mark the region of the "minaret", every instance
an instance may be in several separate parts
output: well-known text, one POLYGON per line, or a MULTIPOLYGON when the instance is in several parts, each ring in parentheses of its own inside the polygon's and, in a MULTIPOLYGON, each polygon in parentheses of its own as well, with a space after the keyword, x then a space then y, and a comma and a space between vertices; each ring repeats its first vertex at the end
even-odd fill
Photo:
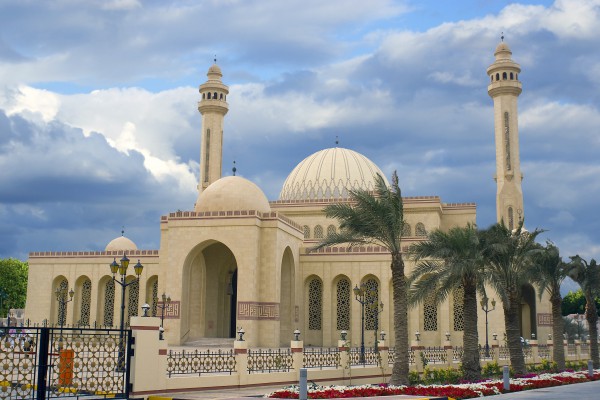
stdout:
POLYGON ((226 99, 229 92, 228 87, 221 82, 222 72, 216 62, 210 67, 207 73, 208 80, 198 88, 201 95, 201 99, 198 104, 198 109, 202 116, 201 150, 200 155, 200 179, 198 187, 199 194, 213 182, 221 178, 222 166, 222 155, 223 125, 224 117, 228 111, 228 106, 226 99))
POLYGON ((523 208, 523 196, 521 184, 523 177, 520 168, 517 100, 522 90, 522 85, 517 76, 521 70, 519 65, 511 59, 512 52, 503 40, 497 47, 494 54, 496 58, 495 62, 487 68, 487 73, 491 81, 488 87, 488 92, 494 103, 494 115, 496 158, 496 172, 495 179, 497 183, 497 222, 503 221, 510 230, 514 229, 518 224, 519 220, 524 217, 523 208))

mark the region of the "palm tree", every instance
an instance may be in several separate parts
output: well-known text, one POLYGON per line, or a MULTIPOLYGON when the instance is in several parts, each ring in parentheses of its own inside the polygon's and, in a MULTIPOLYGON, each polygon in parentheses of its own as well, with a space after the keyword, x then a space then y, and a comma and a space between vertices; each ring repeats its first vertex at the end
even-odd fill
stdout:
POLYGON ((413 244, 408 251, 415 260, 420 261, 408 280, 413 284, 409 290, 409 305, 424 301, 429 296, 434 293, 434 302, 438 304, 444 301, 455 288, 462 286, 464 290, 464 326, 463 345, 464 351, 462 361, 465 380, 476 381, 481 379, 481 372, 477 323, 477 290, 483 291, 483 273, 484 261, 481 247, 476 227, 470 224, 465 227, 455 227, 446 232, 438 230, 430 232, 427 241, 413 244))
POLYGON ((600 368, 599 352, 598 347, 598 329, 597 327, 598 317, 596 305, 594 299, 600 292, 600 267, 593 258, 589 263, 578 255, 570 257, 571 261, 568 265, 568 274, 573 280, 579 284, 584 294, 586 301, 585 315, 588 325, 590 340, 590 356, 593 362, 594 368, 600 368))
POLYGON ((537 229, 533 232, 529 232, 524 229, 522 220, 518 227, 512 231, 502 222, 493 225, 481 233, 486 261, 486 279, 489 284, 497 293, 502 303, 506 333, 511 365, 517 375, 521 375, 526 373, 525 361, 521 341, 519 312, 521 304, 522 286, 528 283, 529 275, 528 271, 536 257, 541 251, 535 239, 542 231, 537 229))
POLYGON ((566 266, 559 254, 559 250, 552 242, 547 242, 546 246, 540 256, 536 261, 531 271, 531 279, 532 283, 536 283, 539 289, 539 293, 540 301, 545 291, 549 295, 552 309, 552 316, 553 320, 552 333, 555 343, 553 347, 553 358, 557 365, 559 370, 565 370, 565 362, 564 347, 562 344, 562 336, 564 329, 564 320, 562 316, 562 297, 560 291, 560 287, 565 278, 568 276, 566 266))
POLYGON ((375 188, 373 192, 365 190, 349 190, 351 203, 338 203, 327 206, 324 211, 327 217, 336 219, 340 221, 340 230, 335 233, 331 233, 312 250, 345 243, 351 246, 370 244, 378 244, 387 249, 391 255, 391 264, 394 311, 395 357, 390 383, 396 385, 408 385, 409 383, 407 286, 401 250, 401 237, 404 224, 403 211, 403 202, 396 172, 392 176, 392 184, 389 188, 380 174, 375 175, 375 188))

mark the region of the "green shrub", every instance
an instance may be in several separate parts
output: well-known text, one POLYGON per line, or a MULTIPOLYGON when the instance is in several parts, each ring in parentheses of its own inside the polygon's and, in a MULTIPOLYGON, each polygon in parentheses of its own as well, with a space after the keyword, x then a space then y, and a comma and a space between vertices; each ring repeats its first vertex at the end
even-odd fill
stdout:
POLYGON ((483 366, 482 371, 482 375, 488 377, 496 377, 502 374, 502 369, 495 360, 494 362, 490 362, 483 366))

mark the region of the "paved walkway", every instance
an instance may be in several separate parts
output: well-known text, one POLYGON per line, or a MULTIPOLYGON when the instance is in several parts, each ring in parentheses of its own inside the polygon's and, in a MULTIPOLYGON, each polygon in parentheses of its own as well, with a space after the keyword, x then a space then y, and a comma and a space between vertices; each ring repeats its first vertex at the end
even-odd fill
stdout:
MULTIPOLYGON (((546 400, 561 399, 594 400, 600 399, 600 381, 590 382, 518 392, 487 397, 491 400, 503 400, 518 399, 533 400, 542 399, 546 400)), ((170 394, 162 398, 183 399, 189 399, 246 400, 253 398, 261 397, 265 394, 281 388, 281 386, 267 386, 260 387, 237 389, 213 390, 170 394)), ((359 399, 378 400, 421 399, 424 397, 406 396, 386 396, 380 397, 361 398, 359 399)))

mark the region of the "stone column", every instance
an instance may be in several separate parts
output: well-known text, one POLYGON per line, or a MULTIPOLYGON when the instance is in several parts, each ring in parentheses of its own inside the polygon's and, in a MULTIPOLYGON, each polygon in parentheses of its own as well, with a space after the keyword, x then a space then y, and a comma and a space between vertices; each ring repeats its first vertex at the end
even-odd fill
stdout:
POLYGON ((499 343, 499 339, 498 341, 497 336, 494 336, 492 342, 493 360, 498 364, 499 364, 500 350, 499 343))
POLYGON ((446 353, 447 362, 447 366, 449 367, 453 367, 453 360, 454 356, 453 351, 453 347, 451 341, 448 339, 443 342, 443 347, 446 353))
POLYGON ((248 383, 249 379, 248 368, 248 342, 244 340, 240 340, 236 339, 234 342, 234 350, 236 362, 236 367, 239 378, 240 385, 244 385, 248 383))
POLYGON ((417 372, 422 373, 424 369, 424 365, 423 364, 421 355, 424 348, 425 347, 421 345, 421 342, 417 340, 413 340, 412 342, 411 340, 411 349, 413 350, 415 361, 415 365, 417 372))
POLYGON ((581 341, 577 339, 575 340, 576 352, 576 359, 579 360, 577 361, 582 360, 581 349, 581 341))
POLYGON ((384 374, 389 374, 391 373, 391 369, 389 365, 389 348, 386 343, 385 340, 378 340, 378 346, 380 358, 381 365, 380 368, 382 368, 384 374))
POLYGON ((348 371, 348 375, 351 376, 351 360, 349 354, 350 346, 350 342, 346 340, 338 340, 338 348, 340 356, 340 368, 342 368, 344 380, 346 377, 346 371, 348 371))

